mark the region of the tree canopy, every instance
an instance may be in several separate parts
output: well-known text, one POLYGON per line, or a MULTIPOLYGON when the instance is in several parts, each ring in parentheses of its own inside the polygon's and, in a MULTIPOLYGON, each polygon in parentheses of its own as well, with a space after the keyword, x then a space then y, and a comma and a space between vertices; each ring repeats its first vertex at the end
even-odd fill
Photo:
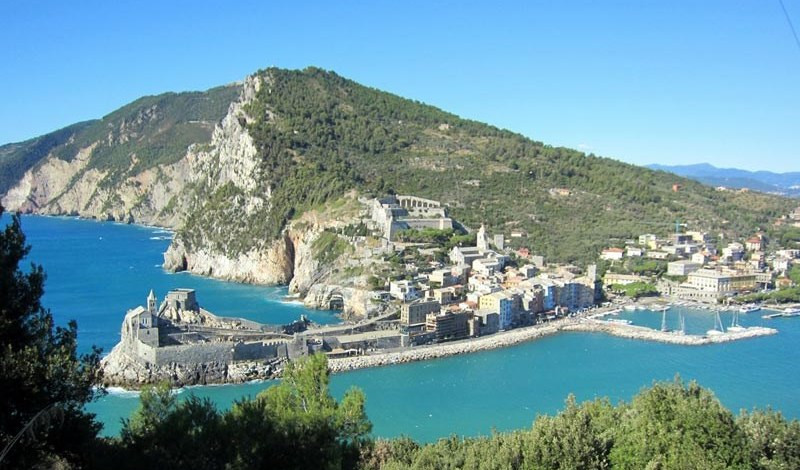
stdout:
POLYGON ((91 415, 83 412, 83 405, 94 398, 96 392, 93 386, 98 379, 99 349, 81 356, 77 354, 77 325, 73 320, 65 327, 55 325, 51 313, 41 303, 46 276, 41 266, 33 264, 24 272, 19 266, 31 249, 26 244, 19 215, 14 215, 10 223, 0 234, 0 393, 3 398, 4 409, 0 416, 0 444, 4 447, 13 443, 3 461, 10 468, 26 468, 37 462, 48 461, 84 462, 100 428, 91 415))

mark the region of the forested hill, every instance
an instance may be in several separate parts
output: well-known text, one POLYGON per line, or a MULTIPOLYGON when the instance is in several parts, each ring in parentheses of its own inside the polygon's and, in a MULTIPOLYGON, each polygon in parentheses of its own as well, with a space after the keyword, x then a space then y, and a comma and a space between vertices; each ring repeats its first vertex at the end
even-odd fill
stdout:
MULTIPOLYGON (((791 203, 783 198, 755 193, 718 192, 695 181, 563 148, 553 147, 492 126, 468 120, 421 103, 361 85, 322 69, 286 70, 271 68, 255 73, 262 84, 243 108, 248 116, 239 119, 255 143, 258 165, 248 173, 255 182, 241 186, 242 174, 236 181, 213 187, 194 186, 185 190, 197 195, 174 201, 194 201, 177 209, 183 212, 185 224, 177 236, 189 246, 209 246, 217 236, 208 226, 231 228, 216 232, 225 238, 214 245, 235 255, 276 239, 288 220, 307 210, 354 189, 361 193, 377 195, 393 191, 441 200, 450 207, 453 216, 470 228, 485 222, 495 234, 521 228, 529 237, 515 240, 554 261, 589 262, 603 247, 643 232, 668 233, 677 218, 691 227, 731 235, 745 235, 789 210, 791 203), (270 204, 253 204, 246 210, 232 210, 267 194, 270 204)), ((239 87, 223 87, 204 93, 172 94, 143 98, 97 121, 75 126, 74 130, 0 148, 0 193, 15 183, 21 173, 49 153, 65 159, 74 158, 78 150, 94 143, 90 167, 101 168, 107 175, 100 184, 108 187, 144 168, 179 160, 190 143, 207 143, 212 129, 241 91, 239 87), (128 129, 132 124, 134 132, 124 132, 120 138, 108 129, 128 129), (153 108, 164 118, 154 119, 147 112, 153 108)), ((117 201, 110 197, 103 207, 117 201)))
POLYGON ((259 73, 269 85, 262 87, 248 111, 255 120, 248 128, 258 147, 273 198, 272 215, 257 232, 275 236, 286 218, 355 187, 373 195, 393 191, 441 200, 450 207, 455 218, 473 228, 484 222, 494 231, 508 233, 513 229, 523 229, 530 236, 520 241, 553 260, 588 262, 604 245, 645 232, 668 233, 677 218, 694 228, 739 235, 746 234, 788 210, 790 205, 785 199, 759 194, 722 193, 689 179, 567 149, 549 146, 514 133, 481 123, 463 119, 430 106, 357 84, 328 71, 311 68, 301 71, 269 69, 259 73))

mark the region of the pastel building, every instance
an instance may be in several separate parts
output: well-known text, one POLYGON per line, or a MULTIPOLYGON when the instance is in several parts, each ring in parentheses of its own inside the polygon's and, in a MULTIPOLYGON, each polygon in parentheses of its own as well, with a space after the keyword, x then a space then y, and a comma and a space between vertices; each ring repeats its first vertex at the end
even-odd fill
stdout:
POLYGON ((497 313, 499 316, 499 329, 504 330, 510 328, 512 324, 513 314, 513 298, 509 293, 503 292, 497 292, 480 297, 480 310, 497 313))

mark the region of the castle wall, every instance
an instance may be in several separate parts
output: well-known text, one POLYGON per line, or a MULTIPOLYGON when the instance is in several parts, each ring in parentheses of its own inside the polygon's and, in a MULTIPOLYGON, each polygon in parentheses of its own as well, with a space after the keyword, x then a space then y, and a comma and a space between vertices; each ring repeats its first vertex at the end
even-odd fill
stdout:
POLYGON ((133 355, 141 361, 151 364, 156 364, 156 349, 158 348, 153 347, 134 339, 132 342, 133 355))
POLYGON ((273 342, 269 343, 259 342, 251 343, 239 343, 234 346, 233 360, 255 360, 276 358, 281 356, 286 357, 286 351, 285 344, 281 342, 273 342), (283 349, 279 347, 283 345, 283 349))
POLYGON ((166 346, 157 348, 153 348, 155 352, 155 359, 153 363, 158 366, 162 366, 172 363, 192 364, 203 363, 210 363, 214 362, 227 363, 233 361, 233 345, 228 342, 221 342, 219 343, 203 343, 187 345, 171 346, 166 346))

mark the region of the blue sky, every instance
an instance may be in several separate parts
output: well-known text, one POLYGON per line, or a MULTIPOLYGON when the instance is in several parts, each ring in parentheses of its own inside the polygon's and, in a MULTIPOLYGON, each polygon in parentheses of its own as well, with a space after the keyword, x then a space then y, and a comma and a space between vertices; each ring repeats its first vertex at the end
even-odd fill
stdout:
MULTIPOLYGON (((277 2, 163 1, 0 1, 0 143, 23 140, 81 120, 97 118, 142 95, 207 88, 241 79, 258 68, 320 66, 362 83, 434 105, 454 113, 516 131, 549 144, 563 145, 638 164, 680 164, 706 161, 719 166, 800 172, 800 53, 777 0, 631 1, 468 2, 404 1, 277 2)), ((800 0, 783 0, 796 27, 800 27, 800 0)))

